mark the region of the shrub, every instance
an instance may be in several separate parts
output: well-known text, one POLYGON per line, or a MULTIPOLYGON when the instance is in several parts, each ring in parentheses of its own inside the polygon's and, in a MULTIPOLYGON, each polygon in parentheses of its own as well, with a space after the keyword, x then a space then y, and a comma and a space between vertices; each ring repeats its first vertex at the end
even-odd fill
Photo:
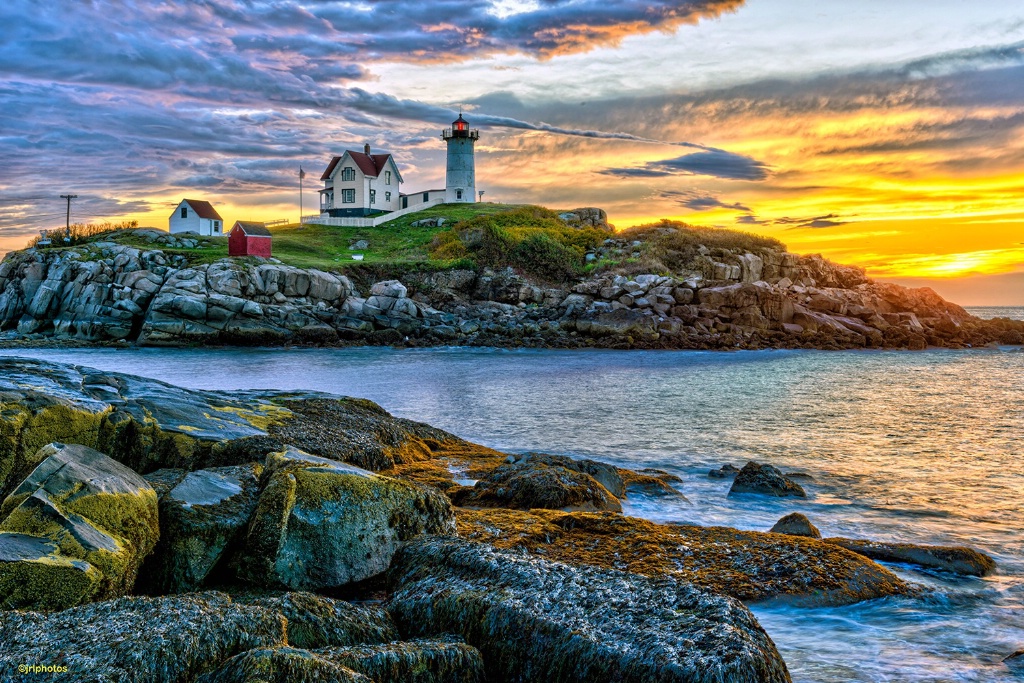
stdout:
POLYGON ((584 251, 578 247, 561 243, 545 231, 536 230, 521 240, 515 247, 511 255, 512 264, 524 270, 546 279, 554 281, 566 281, 578 276, 582 271, 584 263, 584 251))
POLYGON ((84 224, 80 223, 72 224, 66 228, 57 228, 43 231, 40 236, 30 239, 28 247, 39 247, 39 242, 46 238, 51 242, 50 247, 72 246, 84 243, 99 235, 125 229, 133 229, 138 227, 138 220, 111 222, 84 224))

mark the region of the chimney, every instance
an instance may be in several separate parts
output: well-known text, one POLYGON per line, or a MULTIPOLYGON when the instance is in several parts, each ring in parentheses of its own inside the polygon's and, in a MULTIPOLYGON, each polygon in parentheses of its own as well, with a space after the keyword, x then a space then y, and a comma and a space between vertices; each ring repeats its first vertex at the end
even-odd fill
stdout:
POLYGON ((370 155, 371 151, 371 147, 369 143, 364 144, 364 152, 366 155, 370 155))

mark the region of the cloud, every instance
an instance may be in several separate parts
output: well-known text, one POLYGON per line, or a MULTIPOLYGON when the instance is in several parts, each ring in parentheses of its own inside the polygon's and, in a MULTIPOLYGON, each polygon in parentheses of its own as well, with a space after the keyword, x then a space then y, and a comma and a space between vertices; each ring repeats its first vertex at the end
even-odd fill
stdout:
POLYGON ((849 221, 837 220, 840 216, 834 213, 820 216, 796 218, 786 217, 772 220, 771 224, 779 226, 792 226, 787 229, 793 230, 800 229, 819 229, 835 227, 846 225, 849 221))
POLYGON ((736 221, 737 224, 748 225, 763 225, 769 223, 769 221, 763 220, 759 220, 756 216, 752 215, 745 215, 737 218, 736 221))
POLYGON ((689 191, 664 191, 660 193, 660 197, 673 200, 680 205, 691 210, 700 212, 718 208, 747 212, 752 212, 750 208, 740 203, 726 203, 718 198, 702 192, 693 190, 689 191))
POLYGON ((706 148, 706 151, 689 154, 676 158, 647 162, 643 167, 629 167, 605 169, 599 173, 623 177, 641 177, 648 178, 678 175, 703 175, 735 180, 759 181, 768 178, 770 171, 769 167, 764 163, 749 157, 717 149, 706 148))

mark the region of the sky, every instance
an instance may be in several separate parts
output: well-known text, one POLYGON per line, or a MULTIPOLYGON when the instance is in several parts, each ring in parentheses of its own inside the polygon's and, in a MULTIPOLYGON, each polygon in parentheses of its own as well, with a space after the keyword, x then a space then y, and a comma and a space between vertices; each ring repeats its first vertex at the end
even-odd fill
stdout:
POLYGON ((444 186, 444 146, 438 134, 461 110, 481 135, 477 147, 477 185, 487 200, 557 207, 602 206, 619 229, 664 218, 771 235, 797 253, 819 253, 838 262, 861 265, 876 279, 929 287, 963 305, 1024 305, 1024 0, 981 2, 974 0, 383 0, 195 0, 181 3, 114 0, 3 0, 0 11, 0 253, 21 247, 39 230, 64 224, 66 204, 60 195, 73 193, 72 222, 132 221, 163 228, 181 197, 211 200, 226 221, 299 218, 299 166, 306 170, 303 213, 316 213, 318 179, 333 154, 365 145, 396 155, 408 191, 444 186))

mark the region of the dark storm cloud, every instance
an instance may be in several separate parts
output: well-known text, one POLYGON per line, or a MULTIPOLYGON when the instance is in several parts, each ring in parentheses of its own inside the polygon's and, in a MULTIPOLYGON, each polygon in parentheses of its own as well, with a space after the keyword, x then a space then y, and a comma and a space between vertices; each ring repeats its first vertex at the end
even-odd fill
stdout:
POLYGON ((842 218, 837 214, 833 213, 821 216, 796 218, 786 217, 773 220, 770 223, 777 226, 791 226, 786 229, 794 230, 797 229, 819 229, 835 227, 846 225, 849 221, 841 220, 836 220, 842 218))
POLYGON ((769 169, 767 165, 753 158, 716 149, 709 149, 705 151, 689 154, 676 158, 648 162, 642 167, 609 168, 599 173, 621 177, 664 177, 676 175, 704 175, 728 179, 758 181, 766 179, 769 175, 769 169))

